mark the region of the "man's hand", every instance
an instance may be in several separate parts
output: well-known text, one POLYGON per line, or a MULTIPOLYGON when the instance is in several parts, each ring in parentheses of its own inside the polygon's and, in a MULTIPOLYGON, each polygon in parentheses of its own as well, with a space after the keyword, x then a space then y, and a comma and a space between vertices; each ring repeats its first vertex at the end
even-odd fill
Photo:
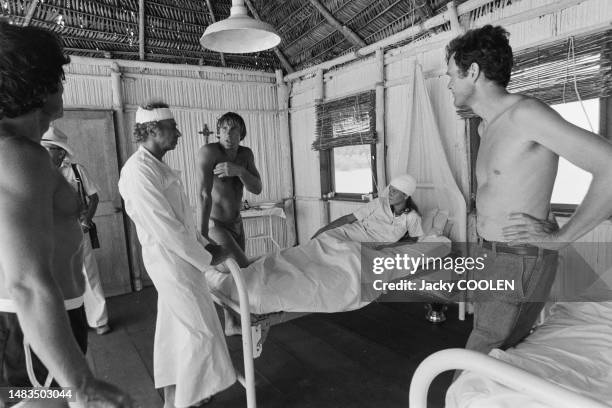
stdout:
POLYGON ((240 176, 245 169, 241 166, 231 162, 224 162, 216 165, 213 170, 213 173, 220 178, 240 176))
POLYGON ((211 265, 217 265, 221 263, 227 259, 231 254, 221 246, 211 242, 204 247, 212 256, 211 265))
POLYGON ((509 245, 524 244, 526 243, 546 249, 559 250, 567 244, 558 241, 558 237, 559 225, 554 221, 546 220, 542 220, 525 213, 511 213, 508 218, 512 223, 512 225, 507 226, 502 229, 505 239, 509 241, 509 245))
POLYGON ((128 395, 118 388, 111 384, 93 378, 84 380, 83 384, 79 389, 77 393, 77 400, 78 406, 96 408, 130 408, 134 407, 132 399, 128 395))

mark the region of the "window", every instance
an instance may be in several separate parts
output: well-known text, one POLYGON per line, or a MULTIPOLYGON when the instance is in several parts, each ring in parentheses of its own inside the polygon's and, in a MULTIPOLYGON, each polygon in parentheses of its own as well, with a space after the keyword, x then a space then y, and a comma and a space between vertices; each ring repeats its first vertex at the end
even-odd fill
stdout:
MULTIPOLYGON (((559 205, 577 205, 581 203, 588 189, 592 178, 591 174, 579 168, 563 158, 560 158, 558 171, 551 200, 554 205, 555 209, 563 209, 559 205)), ((583 102, 583 107, 579 102, 551 105, 564 119, 587 130, 599 133, 599 120, 600 106, 599 99, 592 99, 583 102)))
POLYGON ((321 195, 326 198, 353 200, 362 200, 363 195, 376 193, 376 174, 375 91, 369 91, 360 94, 319 104, 316 108, 317 118, 316 138, 312 145, 313 150, 319 151, 320 158, 321 195))

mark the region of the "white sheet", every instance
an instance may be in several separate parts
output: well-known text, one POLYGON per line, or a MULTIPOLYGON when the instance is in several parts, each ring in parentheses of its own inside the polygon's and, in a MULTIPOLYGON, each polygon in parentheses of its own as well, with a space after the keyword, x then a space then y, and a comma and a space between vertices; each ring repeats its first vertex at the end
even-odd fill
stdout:
MULTIPOLYGON (((551 314, 544 324, 518 346, 505 352, 497 349, 492 351, 489 355, 507 362, 571 390, 612 405, 612 302, 591 303, 558 303, 551 310, 551 314)), ((467 372, 462 374, 446 393, 446 408, 503 408, 510 407, 533 408, 554 408, 525 396, 472 372, 467 372)))
MULTIPOLYGON (((259 259, 242 271, 249 296, 249 302, 252 313, 261 314, 281 311, 290 312, 337 312, 357 309, 368 303, 361 300, 361 243, 342 239, 338 235, 342 229, 338 228, 327 232, 300 246, 286 249, 259 259)), ((450 240, 440 237, 426 242, 409 244, 386 250, 386 257, 396 253, 407 253, 411 256, 443 256, 450 252, 450 240)), ((231 275, 213 271, 207 271, 206 276, 210 287, 238 302, 238 294, 231 275)), ((401 274, 381 274, 381 279, 387 280, 399 278, 401 274)))

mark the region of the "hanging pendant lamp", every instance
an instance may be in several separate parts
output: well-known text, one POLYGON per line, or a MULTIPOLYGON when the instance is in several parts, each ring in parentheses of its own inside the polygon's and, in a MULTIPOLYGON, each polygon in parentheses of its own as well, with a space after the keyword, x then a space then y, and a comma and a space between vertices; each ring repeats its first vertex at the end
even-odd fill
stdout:
POLYGON ((203 47, 214 51, 228 53, 250 53, 262 51, 275 47, 280 43, 281 39, 273 27, 269 24, 249 17, 243 0, 232 0, 232 6, 230 11, 230 15, 227 19, 220 21, 208 26, 199 41, 203 47))

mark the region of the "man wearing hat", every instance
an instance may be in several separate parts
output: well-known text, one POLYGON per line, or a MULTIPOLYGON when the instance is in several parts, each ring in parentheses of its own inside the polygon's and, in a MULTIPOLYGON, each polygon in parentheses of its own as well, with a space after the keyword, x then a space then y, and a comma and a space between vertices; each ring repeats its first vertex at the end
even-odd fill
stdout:
POLYGON ((91 181, 85 168, 79 164, 71 162, 74 157, 74 153, 68 144, 68 137, 56 127, 50 127, 48 131, 44 134, 41 143, 48 151, 52 161, 77 194, 77 198, 81 206, 79 221, 84 234, 83 247, 83 270, 86 286, 84 296, 84 302, 86 315, 89 326, 96 329, 97 334, 102 335, 107 333, 111 330, 108 322, 108 316, 105 298, 100 278, 99 270, 92 247, 89 231, 93 224, 92 220, 97 208, 99 199, 97 186, 91 181))
POLYGON ((134 222, 142 249, 143 262, 158 292, 158 306, 154 346, 154 379, 156 388, 164 388, 165 408, 194 406, 232 385, 236 380, 235 372, 229 356, 222 329, 203 272, 210 268, 214 258, 207 250, 209 242, 196 230, 194 214, 186 196, 179 171, 172 169, 162 159, 168 151, 175 149, 181 136, 168 105, 160 102, 137 108, 134 134, 139 146, 137 150, 127 161, 121 171, 119 190, 124 200, 126 212, 134 222))

